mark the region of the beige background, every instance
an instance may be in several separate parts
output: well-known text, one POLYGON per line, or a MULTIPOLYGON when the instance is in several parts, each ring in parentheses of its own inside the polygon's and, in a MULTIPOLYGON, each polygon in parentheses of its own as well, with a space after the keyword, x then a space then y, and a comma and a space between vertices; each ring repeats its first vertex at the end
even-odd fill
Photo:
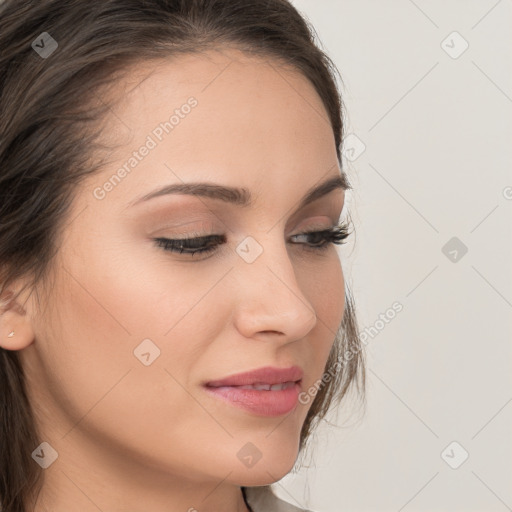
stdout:
POLYGON ((343 428, 321 427, 309 468, 287 476, 273 486, 278 495, 289 502, 318 512, 361 511, 512 511, 512 276, 512 34, 512 2, 508 0, 414 0, 293 0, 294 5, 308 17, 342 75, 344 100, 348 111, 347 134, 354 133, 366 147, 360 156, 353 136, 348 148, 346 168, 355 189, 349 205, 356 227, 356 243, 339 249, 344 268, 356 296, 361 328, 381 327, 367 345, 368 395, 366 410, 349 414, 349 405, 335 419, 343 428), (398 300, 404 309, 383 327, 377 320, 398 300), (455 236, 454 245, 442 248, 455 236))

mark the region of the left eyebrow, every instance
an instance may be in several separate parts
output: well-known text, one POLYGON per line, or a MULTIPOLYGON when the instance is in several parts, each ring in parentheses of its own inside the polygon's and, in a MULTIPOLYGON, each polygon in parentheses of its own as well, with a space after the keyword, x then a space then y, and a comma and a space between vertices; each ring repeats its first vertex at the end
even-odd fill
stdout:
MULTIPOLYGON (((133 206, 159 196, 171 194, 181 194, 204 197, 222 201, 246 208, 253 205, 253 198, 250 191, 245 188, 238 188, 206 182, 181 183, 168 185, 144 195, 127 206, 133 206)), ((302 209, 303 207, 337 189, 347 190, 352 188, 344 172, 323 182, 311 188, 302 199, 298 209, 302 209)))

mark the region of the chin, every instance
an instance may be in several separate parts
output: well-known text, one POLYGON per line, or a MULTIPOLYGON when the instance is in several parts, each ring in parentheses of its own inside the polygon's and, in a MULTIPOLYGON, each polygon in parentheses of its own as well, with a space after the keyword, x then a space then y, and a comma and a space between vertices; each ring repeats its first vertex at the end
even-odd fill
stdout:
POLYGON ((276 452, 272 455, 265 458, 264 456, 246 469, 242 466, 236 470, 236 475, 232 474, 232 478, 237 479, 239 485, 246 486, 259 486, 272 484, 280 480, 289 473, 293 468, 297 458, 297 453, 294 449, 293 453, 289 453, 285 451, 280 453, 276 452))

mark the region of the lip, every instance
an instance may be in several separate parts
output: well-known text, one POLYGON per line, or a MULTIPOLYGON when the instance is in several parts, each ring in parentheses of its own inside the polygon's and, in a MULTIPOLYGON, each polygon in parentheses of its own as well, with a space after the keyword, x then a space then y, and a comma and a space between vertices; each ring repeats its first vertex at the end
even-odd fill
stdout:
POLYGON ((263 367, 247 372, 231 375, 224 378, 206 382, 204 386, 211 387, 240 386, 258 384, 279 384, 292 381, 296 382, 301 380, 303 376, 303 371, 301 367, 295 365, 287 368, 281 368, 270 366, 263 367))
POLYGON ((303 371, 301 367, 295 365, 287 368, 268 366, 247 372, 236 374, 204 383, 204 388, 209 394, 234 406, 260 416, 272 417, 289 413, 296 407, 302 383, 303 371), (280 390, 268 390, 246 389, 239 387, 248 385, 261 384, 270 385, 288 383, 292 382, 293 386, 280 390))
POLYGON ((280 390, 265 390, 247 389, 236 386, 224 386, 216 387, 204 386, 205 391, 212 396, 225 402, 233 406, 259 416, 270 417, 280 416, 291 412, 297 405, 299 395, 301 387, 299 382, 294 383, 291 388, 280 390))

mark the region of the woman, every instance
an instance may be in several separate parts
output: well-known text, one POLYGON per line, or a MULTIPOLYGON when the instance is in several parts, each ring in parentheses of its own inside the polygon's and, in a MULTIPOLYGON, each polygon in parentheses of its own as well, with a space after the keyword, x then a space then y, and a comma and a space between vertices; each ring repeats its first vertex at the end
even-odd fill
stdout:
POLYGON ((291 471, 315 426, 354 384, 364 393, 364 366, 354 310, 335 246, 347 240, 348 225, 340 220, 349 183, 341 168, 342 108, 331 61, 315 44, 311 28, 287 0, 104 0, 92 3, 78 0, 5 1, 0 5, 0 268, 0 404, 0 501, 3 512, 41 511, 276 511, 301 510, 275 497, 269 486, 291 471))

